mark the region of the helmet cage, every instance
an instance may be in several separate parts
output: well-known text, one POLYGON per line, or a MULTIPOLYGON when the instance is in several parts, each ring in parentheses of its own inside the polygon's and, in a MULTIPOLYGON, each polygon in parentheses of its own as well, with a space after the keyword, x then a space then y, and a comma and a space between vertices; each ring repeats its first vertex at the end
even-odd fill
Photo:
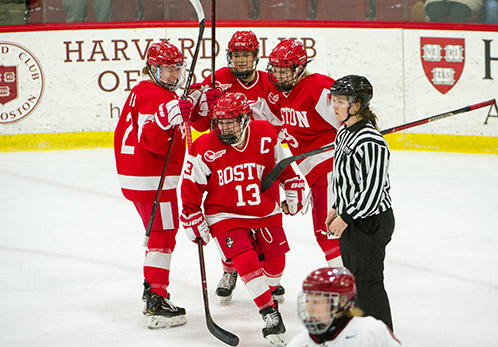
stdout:
POLYGON ((216 136, 225 144, 233 145, 237 144, 241 141, 249 123, 250 116, 252 111, 248 114, 239 113, 237 116, 225 117, 221 117, 213 116, 211 123, 211 127, 216 136))
POLYGON ((304 74, 306 65, 299 65, 295 64, 292 66, 285 67, 280 66, 269 63, 267 68, 269 80, 279 91, 286 92, 290 92, 304 74), (286 73, 279 72, 278 74, 275 68, 280 69, 286 69, 286 73), (276 73, 280 76, 280 80, 276 77, 276 73))
POLYGON ((337 319, 337 313, 349 310, 352 306, 354 300, 348 299, 347 295, 341 295, 335 292, 315 291, 302 290, 298 296, 298 315, 310 334, 319 335, 327 332, 337 319), (314 305, 324 305, 322 308, 315 309, 314 305))
POLYGON ((233 74, 239 79, 244 79, 252 75, 255 70, 256 72, 257 65, 259 61, 259 48, 253 51, 243 50, 239 50, 231 51, 227 48, 226 54, 228 66, 233 74), (239 62, 243 62, 243 59, 245 59, 245 66, 248 68, 245 70, 239 70, 234 62, 233 52, 249 52, 253 54, 252 60, 253 60, 252 64, 249 63, 250 57, 239 57, 235 58, 239 62))

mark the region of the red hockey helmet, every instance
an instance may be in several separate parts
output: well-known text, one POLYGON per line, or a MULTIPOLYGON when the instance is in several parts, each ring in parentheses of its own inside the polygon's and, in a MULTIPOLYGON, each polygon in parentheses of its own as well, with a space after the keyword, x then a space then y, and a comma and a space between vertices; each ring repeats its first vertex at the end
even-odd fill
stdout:
POLYGON ((269 64, 273 66, 284 67, 297 67, 301 65, 305 65, 308 59, 306 51, 303 44, 298 41, 290 39, 286 39, 288 40, 283 40, 274 48, 270 54, 269 59, 269 64))
POLYGON ((251 31, 238 31, 233 34, 228 44, 228 52, 241 51, 250 51, 255 52, 259 50, 259 42, 255 34, 251 31))
POLYGON ((352 308, 354 304, 356 293, 356 287, 354 277, 348 269, 343 267, 335 268, 326 267, 316 270, 309 274, 303 282, 302 290, 298 298, 298 313, 300 318, 310 333, 316 335, 322 334, 330 329, 336 318, 336 314, 342 311, 346 311, 352 308))
POLYGON ((226 93, 219 98, 213 109, 212 124, 212 128, 215 134, 223 143, 228 144, 237 145, 243 140, 243 136, 249 123, 251 111, 248 101, 245 95, 241 93, 226 93))
POLYGON ((228 44, 227 57, 228 66, 233 74, 239 79, 243 79, 250 76, 256 69, 259 59, 259 43, 255 34, 251 31, 236 31, 233 35, 228 44), (237 65, 234 61, 234 51, 237 58, 237 65))
POLYGON ((151 76, 156 83, 171 91, 178 89, 185 82, 186 64, 184 58, 179 49, 175 46, 166 41, 160 41, 162 42, 152 44, 147 53, 147 64, 151 76))
POLYGON ((272 51, 269 56, 269 60, 268 69, 270 81, 278 90, 285 92, 289 92, 304 74, 308 59, 304 46, 301 42, 294 40, 288 39, 280 42, 272 51))

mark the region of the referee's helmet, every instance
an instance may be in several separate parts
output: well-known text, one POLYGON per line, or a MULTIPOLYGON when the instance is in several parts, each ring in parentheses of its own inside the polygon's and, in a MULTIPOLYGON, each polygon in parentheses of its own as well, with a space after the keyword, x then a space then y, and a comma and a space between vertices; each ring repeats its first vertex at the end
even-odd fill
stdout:
POLYGON ((361 97, 363 101, 363 108, 369 107, 369 103, 373 96, 373 88, 371 84, 366 77, 357 75, 349 75, 341 78, 335 81, 330 90, 330 94, 333 96, 341 96, 361 97))

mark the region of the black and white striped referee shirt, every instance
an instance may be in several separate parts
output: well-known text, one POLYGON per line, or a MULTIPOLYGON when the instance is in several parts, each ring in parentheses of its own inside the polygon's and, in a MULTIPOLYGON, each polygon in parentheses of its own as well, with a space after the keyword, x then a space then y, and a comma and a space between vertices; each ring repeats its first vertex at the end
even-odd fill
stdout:
POLYGON ((348 224, 352 224, 353 220, 360 219, 379 214, 391 208, 390 186, 388 170, 390 155, 388 144, 383 137, 367 119, 362 119, 348 128, 343 124, 339 131, 335 140, 335 150, 332 177, 332 188, 334 199, 334 203, 332 207, 336 209, 337 214, 348 224))

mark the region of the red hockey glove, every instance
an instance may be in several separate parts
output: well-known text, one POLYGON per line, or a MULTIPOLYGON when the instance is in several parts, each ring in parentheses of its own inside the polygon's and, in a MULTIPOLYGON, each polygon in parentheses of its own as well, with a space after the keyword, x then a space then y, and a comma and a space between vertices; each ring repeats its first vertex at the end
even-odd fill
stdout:
POLYGON ((184 211, 180 217, 180 221, 182 225, 186 232, 187 237, 192 241, 196 243, 198 238, 201 238, 204 246, 209 242, 210 238, 209 231, 209 227, 205 221, 204 216, 201 211, 190 215, 187 217, 184 211))
POLYGON ((206 97, 208 105, 209 111, 210 112, 212 112, 214 106, 217 100, 221 97, 223 93, 220 89, 216 88, 211 88, 206 90, 206 97))
POLYGON ((285 214, 294 215, 299 212, 302 208, 303 195, 305 187, 305 181, 300 178, 294 178, 288 180, 284 182, 284 188, 286 196, 286 200, 282 202, 282 209, 285 214))
POLYGON ((186 122, 190 120, 191 113, 193 106, 192 102, 188 100, 182 100, 179 100, 179 105, 182 117, 184 122, 186 122))
POLYGON ((164 130, 168 130, 175 126, 180 125, 184 122, 189 120, 191 112, 193 106, 191 102, 187 100, 175 100, 160 105, 158 110, 155 115, 155 120, 159 127, 164 130))

